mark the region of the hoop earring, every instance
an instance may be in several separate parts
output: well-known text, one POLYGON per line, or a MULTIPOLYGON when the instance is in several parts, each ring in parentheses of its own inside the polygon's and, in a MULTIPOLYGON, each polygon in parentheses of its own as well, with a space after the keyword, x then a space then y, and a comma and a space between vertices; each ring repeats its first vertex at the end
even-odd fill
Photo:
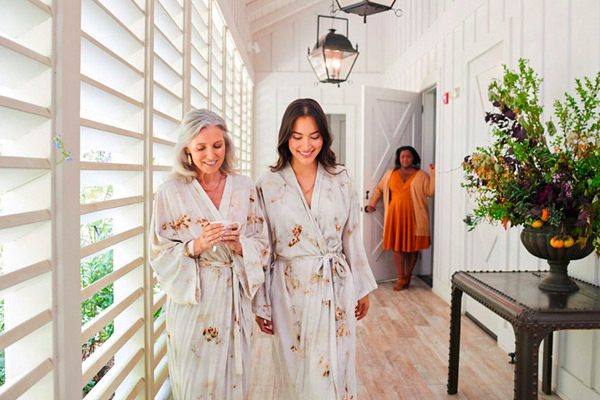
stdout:
POLYGON ((193 166, 193 163, 192 158, 190 153, 187 153, 188 166, 191 166, 189 167, 193 166))

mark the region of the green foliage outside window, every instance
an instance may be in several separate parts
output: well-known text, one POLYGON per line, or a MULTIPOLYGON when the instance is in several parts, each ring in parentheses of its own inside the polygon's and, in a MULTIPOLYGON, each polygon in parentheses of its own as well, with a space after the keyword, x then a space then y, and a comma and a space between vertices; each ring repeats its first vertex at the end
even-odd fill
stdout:
MULTIPOLYGON (((81 263, 81 282, 82 288, 87 287, 113 271, 113 249, 95 256, 81 263)), ((82 302, 82 325, 93 319, 104 310, 114 303, 114 284, 109 284, 101 290, 82 302)), ((80 240, 82 247, 110 237, 113 233, 113 222, 111 218, 95 221, 89 224, 81 225, 80 232, 80 240)), ((82 360, 86 359, 114 333, 114 323, 112 322, 100 330, 96 335, 89 339, 86 343, 82 345, 82 360)), ((112 366, 114 361, 111 359, 108 364, 101 369, 98 374, 91 379, 83 388, 83 396, 85 396, 108 371, 112 366)))

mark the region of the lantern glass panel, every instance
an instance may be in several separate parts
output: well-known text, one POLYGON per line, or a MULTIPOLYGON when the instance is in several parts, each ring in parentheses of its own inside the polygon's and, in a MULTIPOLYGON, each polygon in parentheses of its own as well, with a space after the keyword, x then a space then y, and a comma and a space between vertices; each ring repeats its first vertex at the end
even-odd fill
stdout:
POLYGON ((323 53, 322 48, 315 48, 308 56, 309 61, 319 81, 324 81, 328 79, 325 63, 325 58, 323 53))
POLYGON ((346 80, 350 72, 358 53, 354 52, 348 52, 336 50, 324 49, 324 55, 326 60, 325 62, 327 69, 329 79, 336 80, 346 80))

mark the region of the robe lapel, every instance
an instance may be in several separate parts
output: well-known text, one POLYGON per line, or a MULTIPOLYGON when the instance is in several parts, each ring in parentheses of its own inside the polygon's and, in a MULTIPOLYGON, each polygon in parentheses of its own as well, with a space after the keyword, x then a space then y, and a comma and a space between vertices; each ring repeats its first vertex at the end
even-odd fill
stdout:
POLYGON ((289 164, 286 168, 282 170, 284 179, 288 185, 294 188, 298 196, 300 197, 305 210, 306 215, 313 225, 313 229, 318 241, 319 246, 321 250, 326 252, 326 247, 323 234, 316 217, 318 215, 319 207, 319 201, 324 171, 324 169, 319 162, 311 201, 311 207, 309 207, 304 196, 301 188, 295 175, 293 170, 289 164))
MULTIPOLYGON (((224 189, 220 203, 218 211, 222 218, 229 218, 229 206, 231 201, 231 197, 233 184, 233 176, 227 175, 225 184, 224 189)), ((211 203, 212 205, 212 200, 211 203)))
MULTIPOLYGON (((193 182, 193 186, 196 190, 206 208, 208 212, 207 218, 211 221, 222 220, 224 218, 220 210, 227 210, 223 207, 226 196, 228 189, 230 192, 229 175, 226 179, 225 186, 219 209, 216 208, 216 207, 202 187, 195 178, 193 182)), ((226 198, 230 197, 228 194, 226 198)), ((227 201, 227 205, 230 203, 227 201)))

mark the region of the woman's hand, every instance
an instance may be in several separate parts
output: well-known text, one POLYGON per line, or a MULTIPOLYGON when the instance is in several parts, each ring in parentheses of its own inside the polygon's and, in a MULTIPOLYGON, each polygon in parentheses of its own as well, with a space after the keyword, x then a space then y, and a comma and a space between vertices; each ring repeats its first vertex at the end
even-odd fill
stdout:
POLYGON ((223 234, 225 227, 221 224, 207 224, 203 229, 203 233, 199 237, 194 240, 194 255, 198 255, 205 251, 209 249, 213 246, 222 241, 223 234))
POLYGON ((359 300, 358 300, 357 304, 355 308, 355 316, 357 320, 360 320, 365 317, 368 311, 369 307, 369 300, 368 295, 365 295, 364 297, 359 300))
POLYGON ((372 206, 368 205, 364 207, 364 209, 366 213, 370 213, 376 211, 376 208, 372 206))
POLYGON ((430 165, 429 163, 429 168, 430 174, 434 174, 435 172, 435 166, 432 162, 430 165))
POLYGON ((256 321, 259 327, 262 332, 268 334, 273 335, 273 326, 272 321, 270 321, 261 317, 257 316, 255 317, 256 321))
POLYGON ((231 250, 240 255, 242 255, 243 252, 241 244, 239 240, 240 238, 240 233, 239 224, 232 224, 227 227, 223 232, 222 239, 223 243, 228 246, 231 250))

